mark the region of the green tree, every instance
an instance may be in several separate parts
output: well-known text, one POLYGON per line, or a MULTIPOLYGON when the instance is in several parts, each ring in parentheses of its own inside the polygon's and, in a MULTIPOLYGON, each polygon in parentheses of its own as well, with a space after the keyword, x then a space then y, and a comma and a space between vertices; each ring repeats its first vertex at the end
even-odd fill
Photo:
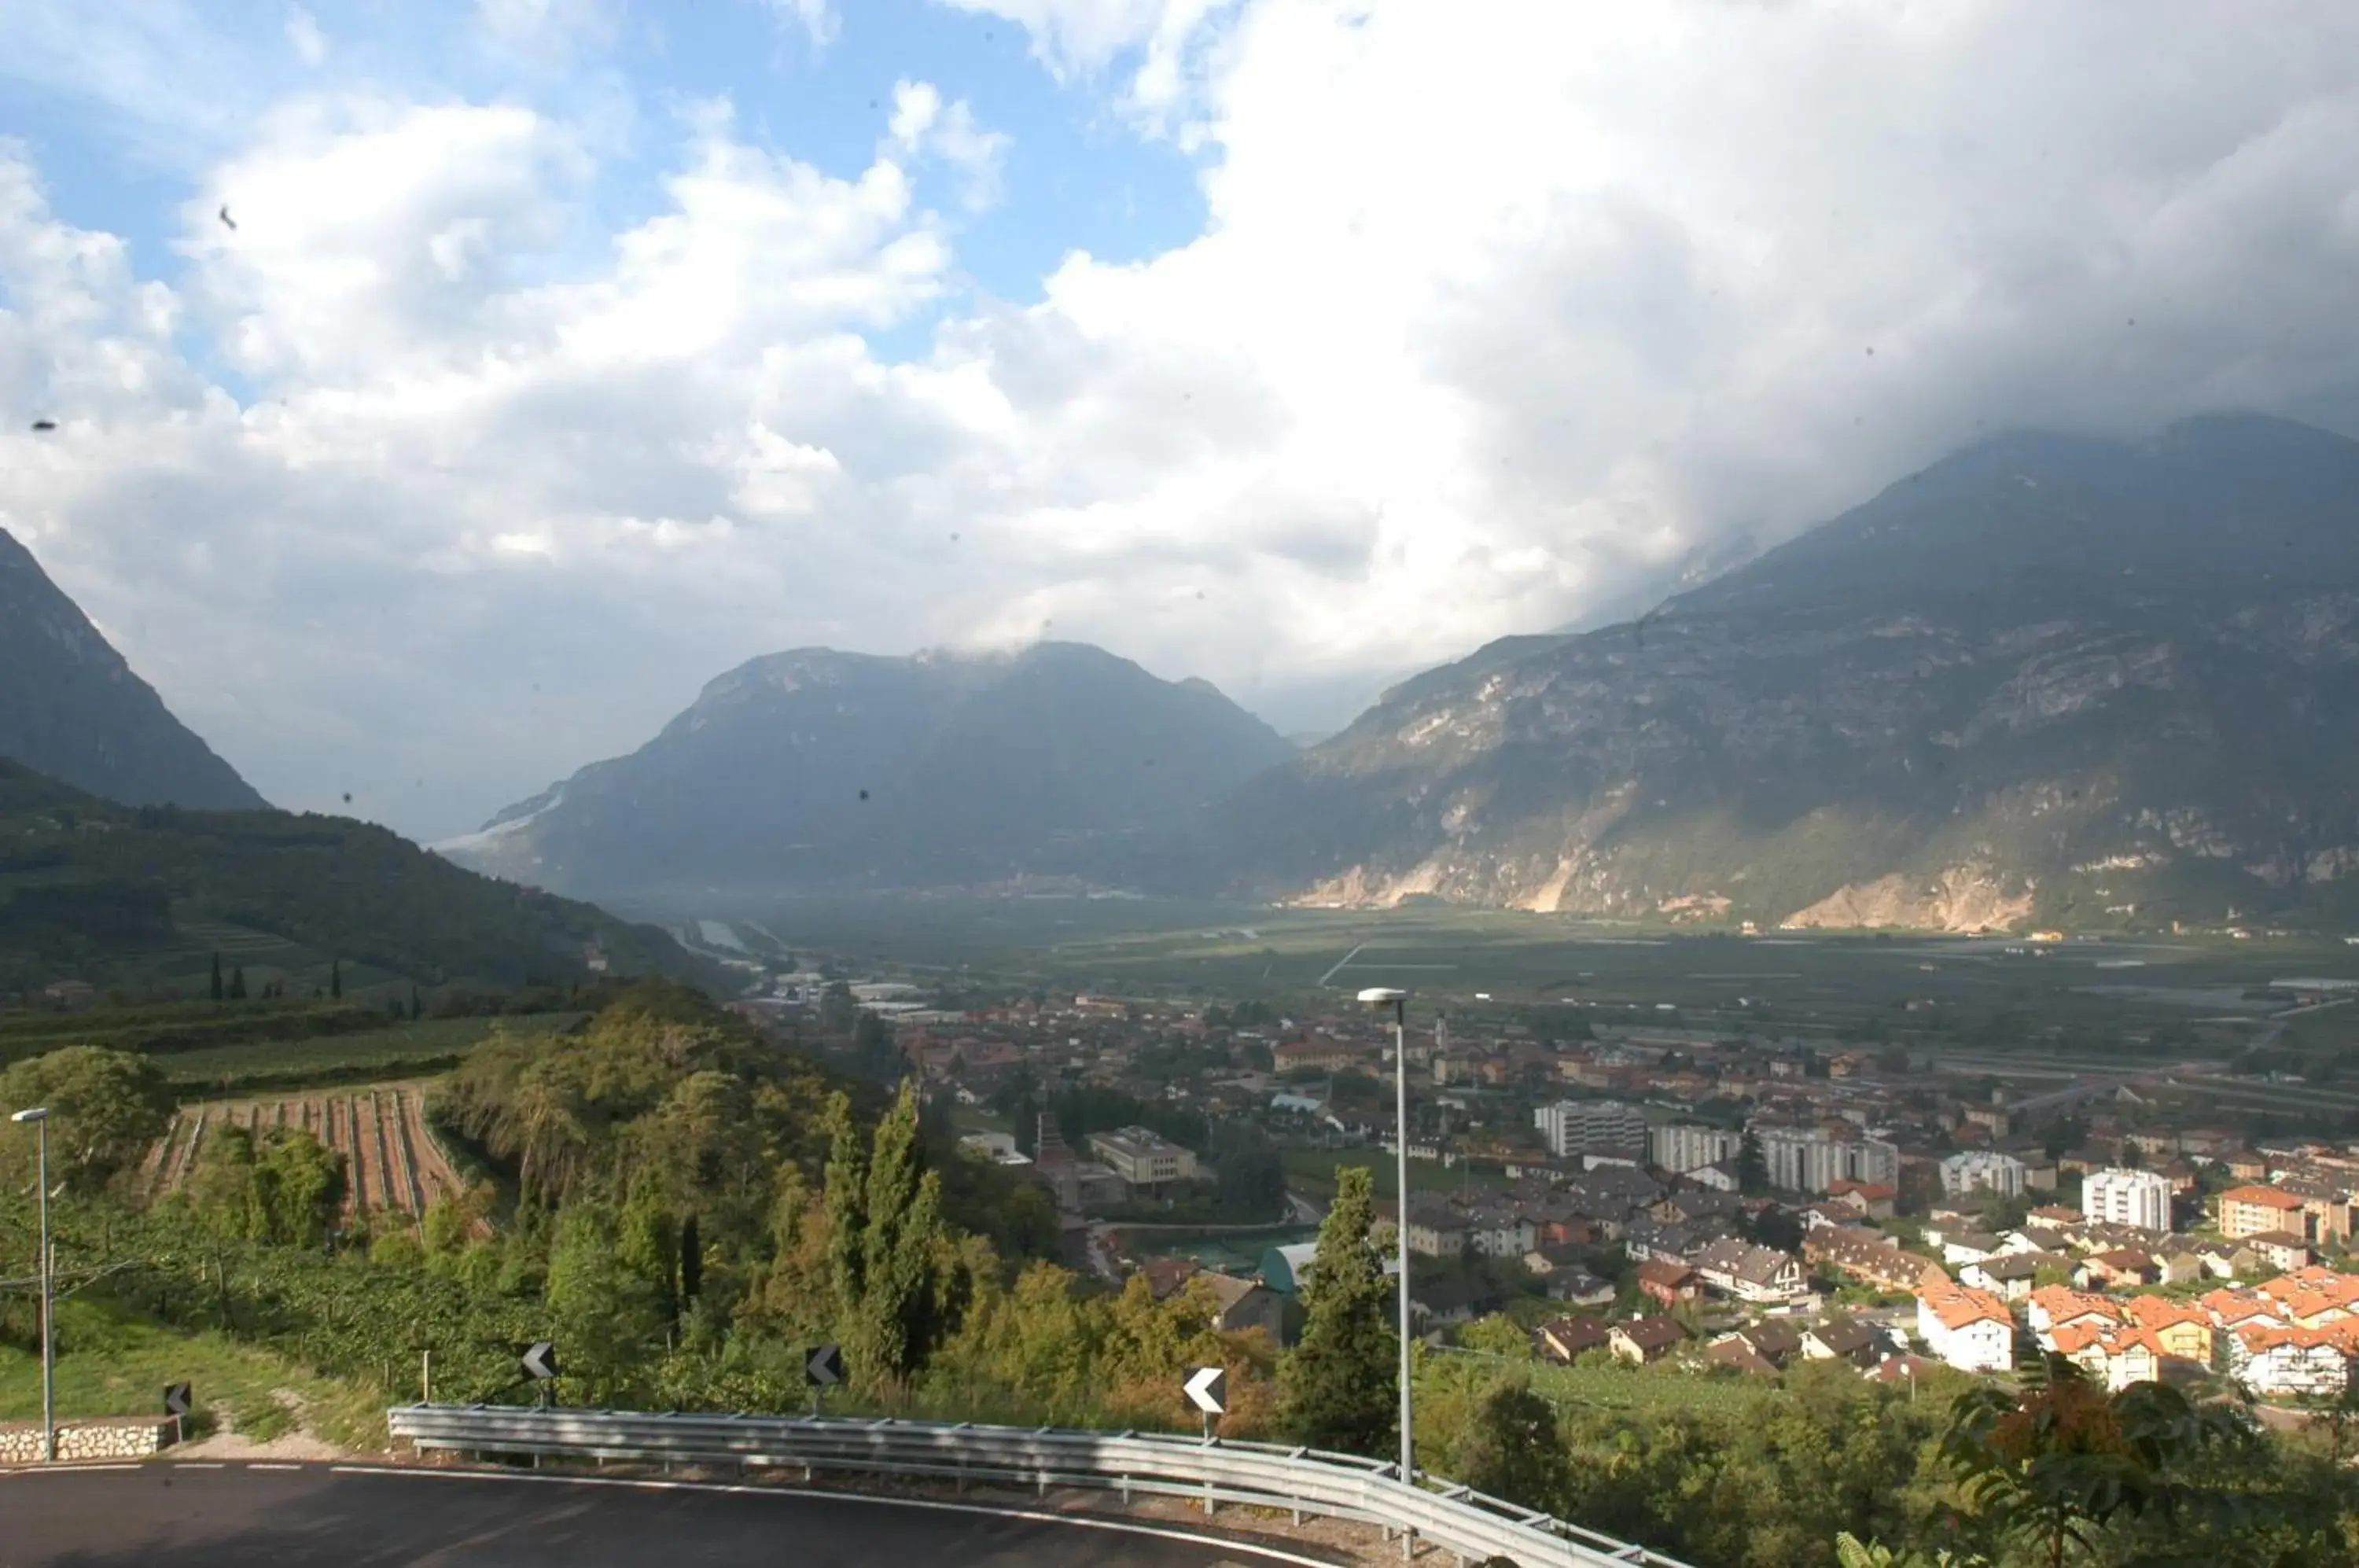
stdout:
POLYGON ((660 1319, 668 1327, 677 1323, 679 1309, 678 1231, 663 1195, 652 1181, 642 1181, 624 1206, 618 1220, 616 1247, 620 1264, 647 1284, 660 1319))
POLYGON ((867 1153, 853 1122, 849 1097, 839 1092, 829 1098, 823 1123, 830 1148, 823 1181, 827 1269, 839 1325, 852 1322, 864 1298, 865 1234, 867 1224, 867 1153))
POLYGON ((1765 1156, 1759 1138, 1748 1129, 1741 1138, 1736 1171, 1740 1191, 1747 1196, 1757 1196, 1769 1191, 1769 1177, 1765 1156))
MULTIPOLYGON (((82 1190, 94 1189, 137 1162, 168 1126, 173 1102, 160 1073, 145 1057, 92 1046, 71 1046, 18 1062, 0 1073, 0 1113, 38 1106, 49 1109, 48 1137, 52 1182, 62 1178, 82 1190)), ((0 1137, 0 1171, 12 1181, 22 1181, 36 1158, 36 1140, 29 1136, 0 1137)))
POLYGON ((342 999, 343 993, 340 960, 332 960, 332 968, 330 981, 330 995, 332 999, 342 999))
POLYGON ((2233 1405, 2198 1403, 2178 1388, 2157 1383, 2135 1384, 2110 1397, 2062 1356, 2049 1356, 2029 1388, 2018 1393, 1991 1383, 1979 1385, 1956 1399, 1940 1453, 1961 1476, 1971 1523, 1993 1555, 2016 1548, 2042 1568, 2104 1561, 2108 1530, 2151 1517, 2168 1520, 2177 1532, 2223 1537, 2237 1534, 2245 1497, 2216 1484, 2218 1475, 2256 1435, 2249 1416, 2233 1405))
POLYGON ((211 956, 210 997, 215 1004, 224 1000, 224 979, 219 952, 214 952, 211 956))
POLYGON ((1495 1313, 1472 1322, 1457 1332, 1457 1342, 1464 1347, 1520 1360, 1533 1360, 1534 1356, 1530 1335, 1511 1318, 1502 1313, 1495 1313))
POLYGON ((1503 1379, 1487 1389, 1477 1404, 1467 1430, 1457 1445, 1458 1479, 1478 1491, 1533 1508, 1561 1513, 1572 1490, 1571 1456, 1550 1401, 1532 1389, 1526 1374, 1503 1379))
POLYGON ((242 964, 233 968, 226 994, 228 1000, 247 1000, 248 993, 242 964))
POLYGON ((1366 1167, 1340 1168, 1336 1196, 1321 1225, 1310 1279, 1300 1291, 1308 1315, 1302 1339, 1281 1368, 1281 1393, 1288 1424, 1298 1441, 1313 1446, 1378 1455, 1397 1437, 1397 1379, 1399 1342, 1388 1310, 1391 1296, 1374 1238, 1371 1176, 1366 1167))
POLYGON ((620 1403, 643 1386, 661 1348, 667 1323, 655 1285, 624 1258, 614 1214, 602 1203, 577 1199, 560 1211, 557 1236, 549 1255, 544 1301, 566 1379, 591 1403, 620 1403))
POLYGON ((946 1259, 950 1241, 941 1214, 941 1181, 939 1173, 924 1170, 918 1134, 918 1113, 914 1081, 905 1081, 894 1106, 878 1126, 867 1169, 860 1251, 860 1292, 843 1344, 863 1377, 897 1385, 919 1368, 951 1325, 952 1277, 946 1259))

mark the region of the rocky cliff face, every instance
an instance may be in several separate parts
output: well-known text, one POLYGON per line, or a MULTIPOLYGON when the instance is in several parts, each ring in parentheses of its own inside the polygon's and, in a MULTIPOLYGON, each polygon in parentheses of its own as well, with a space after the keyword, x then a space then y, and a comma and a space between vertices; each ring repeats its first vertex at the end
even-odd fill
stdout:
POLYGON ((1768 925, 2000 930, 2039 919, 2091 925, 2359 907, 2359 444, 2278 421, 2215 419, 2135 446, 2029 436, 1990 444, 1897 485, 1875 502, 1636 623, 1574 637, 1512 641, 1398 687, 1345 733, 1226 800, 1193 827, 1186 860, 1225 870, 1233 886, 1316 903, 1381 906, 1420 894, 1485 905, 1768 925))
POLYGON ((261 809, 266 802, 229 766, 170 713, 154 690, 137 676, 16 540, 0 529, 0 756, 117 803, 216 810, 261 809))

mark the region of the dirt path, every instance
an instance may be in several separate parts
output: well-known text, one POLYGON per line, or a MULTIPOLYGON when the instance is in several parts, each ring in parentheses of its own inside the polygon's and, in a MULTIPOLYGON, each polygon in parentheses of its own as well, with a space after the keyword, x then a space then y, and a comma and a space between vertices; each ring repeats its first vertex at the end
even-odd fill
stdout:
POLYGON ((257 1441, 238 1432, 227 1410, 220 1411, 221 1429, 192 1443, 168 1451, 171 1457, 183 1460, 332 1461, 347 1457, 347 1452, 318 1436, 307 1424, 307 1400, 292 1388, 273 1389, 272 1399, 286 1410, 294 1422, 293 1429, 267 1441, 257 1441))

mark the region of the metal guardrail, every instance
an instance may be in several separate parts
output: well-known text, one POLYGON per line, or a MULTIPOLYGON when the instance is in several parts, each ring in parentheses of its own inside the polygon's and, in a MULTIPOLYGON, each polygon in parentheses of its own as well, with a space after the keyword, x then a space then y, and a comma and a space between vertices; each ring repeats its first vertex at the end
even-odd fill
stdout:
POLYGON ((1394 1464, 1300 1448, 1166 1434, 1118 1433, 901 1421, 418 1404, 388 1410, 389 1432, 425 1451, 803 1469, 806 1478, 823 1470, 1037 1486, 1089 1486, 1134 1493, 1262 1508, 1375 1523, 1400 1535, 1406 1548, 1419 1538, 1473 1563, 1502 1556, 1525 1568, 1687 1568, 1672 1559, 1462 1486, 1402 1484, 1394 1464))

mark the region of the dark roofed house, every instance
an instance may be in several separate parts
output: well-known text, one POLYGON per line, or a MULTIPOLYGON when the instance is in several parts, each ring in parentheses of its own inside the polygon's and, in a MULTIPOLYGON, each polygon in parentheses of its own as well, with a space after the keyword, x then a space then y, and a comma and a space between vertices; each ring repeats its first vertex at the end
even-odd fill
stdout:
POLYGON ((1222 1333, 1237 1333, 1257 1328, 1265 1331, 1274 1345, 1283 1343, 1284 1321, 1284 1299, 1257 1280, 1206 1271, 1195 1277, 1206 1282, 1220 1308, 1213 1326, 1222 1333))
POLYGON ((1572 1316, 1554 1320, 1541 1326, 1537 1334, 1538 1347, 1555 1361, 1569 1365, 1587 1351, 1610 1347, 1610 1332, 1606 1324, 1594 1318, 1572 1316))
POLYGON ((1699 1300, 1703 1293, 1704 1284, 1699 1273, 1681 1263, 1650 1259, 1639 1265, 1637 1272, 1638 1287, 1643 1293, 1668 1307, 1681 1301, 1699 1300))
POLYGON ((2053 1269, 2071 1275, 2075 1260, 2067 1255, 2037 1250, 2004 1254, 1965 1266, 1957 1276, 1964 1284, 1994 1292, 2008 1302, 2029 1299, 2039 1272, 2053 1269))
POLYGON ((1880 1290, 1896 1293, 1913 1290, 1929 1260, 1923 1257, 1899 1248, 1895 1238, 1882 1233, 1854 1228, 1821 1227, 1804 1236, 1803 1254, 1814 1266, 1862 1281, 1880 1290))
POLYGON ((1147 1279, 1155 1300, 1165 1301, 1179 1293, 1193 1277, 1201 1271, 1201 1266, 1190 1258, 1158 1257, 1146 1259, 1140 1266, 1140 1271, 1147 1279))
POLYGON ((1734 1237, 1712 1244, 1693 1256, 1690 1262, 1711 1287, 1748 1301, 1787 1301, 1804 1292, 1804 1279, 1799 1260, 1777 1249, 1750 1245, 1734 1237))
POLYGON ((1743 1339, 1732 1336, 1712 1342, 1704 1352, 1707 1361, 1715 1366, 1731 1367, 1752 1376, 1777 1377, 1780 1370, 1778 1365, 1763 1356, 1743 1339))
POLYGON ((1776 1369, 1780 1369, 1801 1353, 1803 1334, 1801 1328, 1789 1318, 1767 1318, 1720 1336, 1713 1343, 1714 1346, 1739 1342, 1752 1354, 1776 1369))
POLYGON ((1456 1326, 1505 1308, 1505 1297, 1494 1285, 1472 1280, 1443 1279, 1411 1285, 1411 1313, 1424 1318, 1430 1326, 1456 1326))
POLYGON ((1600 1305, 1610 1303, 1618 1292, 1614 1285, 1579 1264, 1566 1264, 1552 1269, 1543 1279, 1544 1288, 1550 1300, 1577 1305, 1600 1305))
POLYGON ((2157 1282, 2160 1277, 2160 1265, 2151 1253, 2137 1248, 2118 1248, 2092 1254, 2082 1261, 2075 1279, 2083 1288, 2127 1289, 2157 1282))
POLYGON ((1614 1324, 1609 1331, 1611 1349, 1617 1357, 1639 1366, 1658 1360, 1689 1337, 1686 1328, 1669 1317, 1657 1316, 1614 1324))
POLYGON ((1876 1327, 1860 1319, 1838 1317, 1813 1325, 1802 1333, 1801 1352, 1808 1358, 1842 1360, 1864 1368, 1874 1366, 1886 1350, 1885 1336, 1876 1327))

